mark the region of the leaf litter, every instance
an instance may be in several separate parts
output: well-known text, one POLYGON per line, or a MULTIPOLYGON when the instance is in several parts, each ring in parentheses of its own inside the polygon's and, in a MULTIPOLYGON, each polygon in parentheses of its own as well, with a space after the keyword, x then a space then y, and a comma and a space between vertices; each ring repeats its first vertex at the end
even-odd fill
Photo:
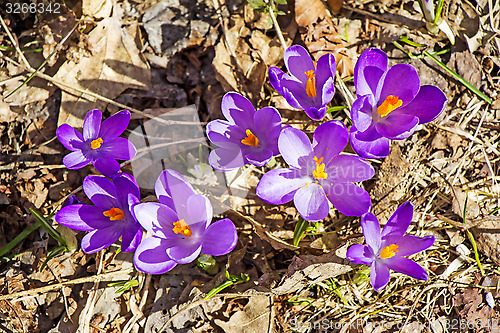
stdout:
MULTIPOLYGON (((428 59, 411 59, 392 44, 403 34, 437 52, 451 48, 444 36, 417 31, 420 10, 410 3, 366 3, 330 2, 296 0, 277 7, 285 14, 277 16, 287 44, 304 44, 316 60, 325 52, 335 53, 340 78, 349 78, 358 55, 370 45, 385 48, 391 60, 403 60, 417 67, 423 83, 438 85, 453 102, 436 122, 425 126, 414 137, 392 144, 391 154, 378 167, 377 178, 364 184, 374 199, 373 211, 384 221, 403 201, 412 200, 417 207, 412 226, 415 233, 436 235, 436 246, 412 258, 431 272, 429 285, 415 284, 402 275, 395 275, 386 291, 376 294, 369 286, 366 270, 346 262, 337 249, 356 242, 361 233, 359 219, 344 217, 333 210, 317 232, 307 231, 298 248, 292 245, 293 231, 298 215, 291 204, 275 208, 262 202, 252 191, 263 170, 247 166, 237 173, 224 175, 223 183, 231 183, 240 191, 226 197, 219 188, 209 188, 210 199, 232 209, 228 214, 238 225, 242 251, 216 259, 222 270, 213 277, 194 265, 178 268, 161 276, 146 276, 130 269, 132 260, 109 249, 105 255, 86 255, 80 250, 51 258, 42 272, 41 268, 52 249, 59 245, 40 228, 19 242, 0 263, 2 329, 15 331, 74 332, 84 327, 91 332, 157 332, 165 325, 165 331, 189 330, 195 332, 219 331, 232 332, 289 331, 325 320, 349 324, 363 318, 364 332, 376 332, 375 323, 446 324, 454 320, 477 323, 498 320, 497 294, 500 259, 498 248, 499 140, 498 108, 487 106, 428 59), (225 280, 224 268, 231 274, 247 273, 251 281, 234 285, 206 301, 202 297, 225 280), (117 295, 109 283, 136 279, 139 284, 117 295), (439 278, 453 260, 460 257, 465 263, 444 280, 439 278), (467 230, 471 229, 485 273, 482 277, 467 230), (465 257, 454 249, 460 244, 472 252, 465 257)), ((54 138, 57 125, 65 122, 80 127, 84 113, 97 107, 111 115, 120 107, 81 92, 87 90, 152 115, 168 114, 168 109, 196 105, 194 122, 204 123, 221 117, 220 98, 230 89, 246 94, 255 103, 275 105, 291 125, 311 130, 305 117, 288 106, 266 83, 269 66, 283 67, 283 51, 267 14, 257 12, 247 2, 231 1, 194 2, 184 1, 103 1, 84 0, 81 9, 62 3, 62 16, 1 14, 33 69, 49 59, 42 72, 81 90, 75 91, 37 76, 6 99, 29 75, 7 34, 2 30, 0 128, 2 144, 0 159, 0 244, 1 248, 35 222, 28 208, 39 208, 46 217, 57 209, 60 201, 77 188, 85 175, 94 172, 90 166, 78 172, 62 168, 63 147, 54 138), (81 27, 48 59, 81 16, 81 27)), ((442 61, 476 87, 498 100, 500 65, 500 40, 493 32, 498 30, 499 1, 477 2, 476 8, 452 0, 444 9, 457 35, 457 44, 440 56, 442 61)), ((189 175, 178 154, 198 159, 198 143, 184 151, 174 146, 161 152, 166 160, 177 163, 179 169, 189 175)), ((171 130, 170 143, 189 139, 189 134, 171 130)), ((143 115, 135 114, 135 127, 148 126, 143 115)), ((341 94, 336 94, 334 102, 343 103, 341 94)), ((345 119, 341 114, 332 114, 332 119, 345 119)), ((201 158, 207 158, 208 149, 205 145, 201 158)), ((409 45, 405 52, 416 52, 409 45)))

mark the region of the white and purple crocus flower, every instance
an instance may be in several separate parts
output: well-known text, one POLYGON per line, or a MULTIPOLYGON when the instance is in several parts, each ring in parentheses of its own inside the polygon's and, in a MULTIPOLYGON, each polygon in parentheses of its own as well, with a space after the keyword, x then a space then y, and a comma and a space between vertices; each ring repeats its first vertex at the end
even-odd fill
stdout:
POLYGON ((447 103, 447 98, 439 88, 431 85, 420 86, 420 81, 415 68, 407 64, 397 64, 389 68, 387 55, 378 48, 370 48, 362 53, 356 64, 354 72, 354 83, 356 88, 357 98, 353 104, 351 110, 353 125, 350 130, 350 140, 352 148, 361 156, 367 158, 383 158, 389 154, 390 140, 397 140, 404 139, 413 134, 418 125, 432 121, 442 112, 447 103))
POLYGON ((271 85, 278 93, 284 97, 290 106, 304 111, 312 120, 320 120, 326 115, 327 105, 332 99, 335 93, 334 82, 336 66, 333 54, 326 54, 320 57, 316 66, 305 48, 299 45, 293 45, 284 52, 284 60, 286 68, 290 74, 287 74, 275 67, 269 68, 269 80, 271 85))
POLYGON ((370 195, 364 189, 352 183, 363 181, 372 178, 374 174, 374 169, 368 162, 357 156, 339 155, 348 142, 348 133, 344 124, 338 121, 329 121, 318 126, 314 133, 312 146, 307 135, 300 130, 290 127, 285 127, 280 134, 278 141, 279 150, 283 158, 291 168, 274 169, 268 172, 261 178, 256 190, 257 195, 266 202, 273 204, 283 204, 293 200, 297 210, 304 219, 310 221, 321 221, 328 215, 329 209, 328 200, 342 214, 350 216, 359 216, 369 211, 371 207, 370 195))
POLYGON ((134 208, 135 214, 139 222, 152 236, 143 240, 136 250, 134 256, 135 266, 141 271, 152 274, 162 274, 172 269, 178 264, 186 264, 192 262, 202 253, 214 256, 224 255, 233 250, 237 243, 237 229, 231 220, 227 218, 211 223, 213 214, 211 202, 204 196, 195 193, 191 185, 178 173, 172 170, 165 170, 159 176, 155 185, 155 193, 160 203, 150 202, 138 204, 134 208))
POLYGON ((361 218, 361 224, 364 236, 366 241, 366 245, 357 244, 350 247, 347 252, 347 259, 355 263, 371 265, 371 270, 370 277, 373 288, 378 291, 384 288, 388 283, 390 278, 389 269, 402 273, 419 280, 428 280, 428 273, 419 265, 413 261, 405 257, 422 251, 428 248, 435 242, 435 236, 427 236, 422 238, 405 234, 411 222, 413 214, 413 206, 411 202, 406 202, 401 205, 389 219, 381 232, 378 219, 371 213, 364 214, 361 218))
POLYGON ((68 149, 73 151, 63 158, 64 165, 69 169, 79 169, 84 167, 90 163, 102 174, 109 177, 117 174, 120 170, 120 164, 115 160, 128 160, 134 158, 136 154, 136 149, 132 143, 126 138, 119 137, 125 130, 129 124, 131 115, 129 111, 121 111, 110 117, 101 124, 102 114, 100 110, 95 109, 88 112, 83 123, 83 135, 68 124, 64 124, 59 127, 56 132, 59 141, 68 149))
POLYGON ((223 97, 221 106, 223 114, 228 121, 218 120, 211 121, 207 126, 206 133, 211 142, 220 147, 215 149, 210 153, 209 160, 210 165, 215 169, 219 171, 229 171, 250 163, 257 166, 264 166, 273 156, 278 154, 277 143, 277 139, 282 127, 280 113, 273 107, 265 107, 256 111, 250 101, 246 98, 235 92, 229 92, 223 97))
POLYGON ((94 253, 108 247, 122 237, 121 252, 133 251, 141 241, 143 232, 132 211, 132 207, 139 202, 140 198, 139 188, 134 178, 127 174, 120 174, 110 180, 100 176, 87 176, 83 182, 83 190, 94 205, 83 204, 78 200, 73 199, 55 215, 55 220, 60 224, 75 230, 84 231, 90 231, 82 239, 81 246, 85 253, 94 253))

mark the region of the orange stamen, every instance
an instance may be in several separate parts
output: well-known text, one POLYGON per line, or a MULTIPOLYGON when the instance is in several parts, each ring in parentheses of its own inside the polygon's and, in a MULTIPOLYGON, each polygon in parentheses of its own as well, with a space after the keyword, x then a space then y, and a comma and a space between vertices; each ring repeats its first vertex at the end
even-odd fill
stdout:
POLYGON ((393 258, 392 257, 396 254, 394 253, 399 252, 398 247, 398 245, 394 244, 390 244, 382 249, 380 253, 380 257, 383 259, 393 258))
POLYGON ((173 229, 174 233, 178 234, 180 233, 185 236, 190 237, 192 236, 192 232, 189 226, 184 220, 185 219, 182 219, 178 221, 173 223, 174 227, 173 229))
POLYGON ((110 218, 111 222, 112 221, 120 220, 124 218, 124 212, 120 209, 114 207, 107 211, 103 211, 103 215, 110 218))
POLYGON ((259 142, 258 138, 249 130, 251 129, 247 129, 245 133, 246 133, 247 137, 241 140, 241 143, 245 144, 244 145, 256 147, 258 146, 259 142))
POLYGON ((313 172, 313 177, 317 179, 325 179, 329 176, 328 175, 325 171, 325 164, 320 162, 323 160, 323 156, 319 159, 318 160, 315 156, 314 159, 316 162, 317 166, 315 170, 313 172))
POLYGON ((97 139, 92 141, 91 144, 91 148, 94 149, 100 148, 102 143, 103 143, 102 137, 101 139, 100 137, 97 139))
POLYGON ((386 99, 377 109, 377 113, 382 117, 386 116, 391 112, 396 109, 402 106, 403 102, 398 97, 393 95, 389 95, 386 99))
POLYGON ((305 72, 308 78, 306 84, 306 92, 309 97, 316 97, 317 93, 316 92, 316 86, 315 75, 314 70, 310 70, 305 72))

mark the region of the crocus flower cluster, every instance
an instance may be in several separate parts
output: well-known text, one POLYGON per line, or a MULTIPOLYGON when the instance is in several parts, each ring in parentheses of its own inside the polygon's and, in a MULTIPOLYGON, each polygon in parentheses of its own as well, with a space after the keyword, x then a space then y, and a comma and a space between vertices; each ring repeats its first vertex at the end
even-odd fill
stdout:
POLYGON ((291 168, 271 170, 263 176, 256 189, 257 195, 266 202, 274 204, 282 204, 293 200, 297 210, 304 219, 310 221, 318 221, 323 219, 328 215, 329 207, 328 200, 344 215, 358 216, 368 212, 371 207, 370 195, 364 189, 352 183, 362 181, 372 178, 374 174, 374 169, 369 163, 357 156, 339 155, 348 142, 348 134, 345 125, 338 121, 329 121, 318 126, 314 133, 312 145, 306 133, 291 127, 284 128, 278 139, 278 147, 283 158, 291 168))
POLYGON ((217 256, 226 254, 233 250, 237 243, 237 233, 233 222, 227 218, 211 223, 213 213, 211 203, 205 196, 195 193, 191 185, 178 173, 172 170, 165 170, 159 176, 155 185, 155 193, 160 203, 151 202, 141 203, 134 207, 134 211, 139 222, 152 236, 144 240, 137 249, 134 256, 134 263, 139 270, 154 274, 159 274, 169 271, 178 264, 185 264, 194 261, 200 253, 217 256))
POLYGON ((59 141, 68 149, 73 151, 64 157, 63 162, 68 169, 81 169, 91 162, 98 172, 106 176, 112 176, 116 174, 120 171, 120 164, 115 160, 128 160, 136 156, 136 150, 133 144, 127 139, 119 137, 127 127, 130 121, 130 111, 121 111, 110 117, 101 124, 102 114, 100 110, 95 109, 88 112, 84 120, 83 129, 83 135, 68 124, 64 124, 59 127, 56 132, 59 141))
MULTIPOLYGON (((67 168, 78 169, 92 162, 96 169, 111 179, 100 176, 87 176, 83 182, 83 190, 93 205, 85 204, 79 197, 69 196, 55 216, 56 222, 72 229, 89 232, 82 239, 81 246, 85 253, 94 253, 106 248, 121 238, 121 252, 135 251, 134 262, 139 270, 153 274, 160 274, 168 271, 178 264, 193 262, 201 252, 208 255, 223 255, 233 250, 237 242, 236 229, 232 221, 226 218, 210 224, 213 214, 211 204, 206 197, 195 193, 191 185, 179 174, 172 170, 165 170, 157 180, 155 188, 160 203, 151 202, 140 204, 140 190, 133 176, 120 172, 120 167, 114 158, 129 159, 135 156, 135 147, 126 139, 118 137, 127 128, 131 114, 127 111, 120 112, 101 123, 102 113, 98 110, 92 110, 86 116, 83 127, 83 135, 68 125, 63 125, 57 129, 58 138, 65 147, 73 151, 62 160, 67 168), (153 235, 143 241, 143 228, 153 235)), ((250 127, 254 132, 259 134, 266 145, 256 147, 259 153, 268 147, 271 135, 262 130, 264 123, 274 122, 278 124, 276 138, 281 128, 281 118, 274 108, 254 112, 260 124, 258 128, 250 127)), ((229 115, 234 111, 229 107, 229 115)), ((239 117, 238 113, 231 115, 239 117)))
POLYGON ((81 246, 85 253, 94 253, 108 247, 122 237, 121 251, 126 252, 133 251, 142 239, 142 229, 135 219, 132 207, 139 202, 140 195, 138 186, 134 178, 127 174, 120 174, 109 180, 100 176, 87 176, 83 182, 83 190, 94 205, 82 204, 80 200, 73 199, 56 214, 55 219, 60 224, 76 230, 89 231, 82 239, 81 246))
POLYGON ((432 121, 442 112, 447 103, 447 98, 439 88, 429 85, 420 86, 420 80, 414 67, 406 64, 397 64, 387 69, 388 58, 384 52, 375 48, 370 48, 362 53, 355 66, 354 77, 354 82, 358 99, 352 105, 351 113, 353 124, 350 130, 350 139, 352 148, 361 156, 367 158, 383 158, 389 154, 389 141, 404 139, 413 134, 419 124, 423 124, 432 121))
POLYGON ((401 205, 389 219, 381 232, 378 219, 371 213, 364 214, 361 218, 361 224, 364 236, 366 241, 366 245, 357 244, 350 247, 347 252, 347 259, 355 263, 371 265, 371 270, 370 277, 373 288, 377 291, 383 289, 389 281, 389 269, 402 273, 419 280, 428 280, 428 275, 422 267, 413 261, 404 257, 423 251, 432 246, 435 240, 435 236, 427 236, 422 238, 405 234, 411 222, 413 214, 413 206, 411 202, 406 202, 401 205))
POLYGON ((327 104, 331 101, 335 93, 334 82, 336 65, 334 56, 331 54, 326 54, 319 58, 316 66, 304 47, 299 45, 295 45, 288 48, 284 54, 284 60, 286 68, 290 74, 287 74, 275 67, 269 68, 269 78, 271 86, 281 95, 283 96, 292 107, 302 110, 313 120, 320 120, 325 116, 327 108, 327 104))
MULTIPOLYGON (((389 154, 390 140, 400 140, 412 135, 418 126, 436 118, 446 106, 447 99, 438 87, 421 85, 416 70, 410 65, 398 64, 388 68, 388 57, 383 51, 372 48, 362 53, 355 67, 354 80, 357 97, 350 110, 353 124, 349 131, 341 121, 327 121, 316 127, 311 141, 306 133, 290 126, 283 127, 280 113, 273 106, 256 110, 250 101, 236 92, 229 92, 223 97, 221 107, 225 120, 214 120, 207 125, 206 133, 210 141, 217 146, 209 155, 209 164, 218 171, 230 171, 249 163, 263 168, 275 155, 280 154, 289 167, 271 170, 263 175, 256 189, 257 196, 270 204, 284 204, 293 201, 298 213, 307 221, 320 221, 328 216, 331 204, 341 213, 348 216, 361 216, 361 224, 367 245, 355 245, 348 249, 347 258, 356 263, 371 265, 371 282, 376 291, 384 288, 389 280, 389 268, 421 280, 429 277, 420 265, 404 257, 426 249, 434 243, 434 236, 421 238, 405 234, 413 216, 413 206, 409 201, 399 207, 382 230, 376 217, 371 212, 371 200, 367 191, 357 184, 373 177, 376 170, 363 158, 383 158, 389 154), (349 141, 358 156, 342 153, 349 141)), ((77 230, 90 231, 82 240, 82 249, 89 254, 98 251, 122 238, 122 251, 134 251, 134 264, 139 270, 153 274, 165 273, 177 265, 193 262, 201 253, 215 256, 227 254, 235 248, 238 239, 235 224, 227 218, 212 223, 213 212, 211 203, 205 196, 196 193, 182 175, 172 170, 164 170, 156 181, 155 192, 159 202, 140 203, 139 189, 133 177, 119 172, 118 159, 131 159, 137 152, 128 140, 120 137, 129 123, 130 113, 124 110, 101 123, 102 113, 93 109, 86 115, 82 134, 66 124, 57 129, 57 136, 64 146, 73 151, 62 160, 69 169, 79 169, 91 162, 99 172, 112 179, 96 176, 87 176, 82 189, 94 205, 88 205, 73 199, 56 214, 56 222, 77 230), (142 227, 150 235, 142 241, 142 227)), ((303 110, 313 120, 322 120, 334 94, 335 60, 332 54, 323 55, 315 64, 304 47, 296 45, 285 50, 284 59, 288 74, 273 66, 269 71, 270 84, 294 107, 303 110)))
POLYGON ((273 107, 266 107, 256 111, 250 101, 246 98, 235 92, 230 92, 223 97, 221 106, 223 114, 228 121, 217 120, 211 121, 207 126, 206 133, 209 139, 220 148, 213 149, 209 157, 209 162, 213 168, 219 171, 227 171, 238 168, 248 163, 258 166, 264 166, 273 156, 278 154, 277 143, 277 139, 281 129, 281 117, 278 111, 273 107))

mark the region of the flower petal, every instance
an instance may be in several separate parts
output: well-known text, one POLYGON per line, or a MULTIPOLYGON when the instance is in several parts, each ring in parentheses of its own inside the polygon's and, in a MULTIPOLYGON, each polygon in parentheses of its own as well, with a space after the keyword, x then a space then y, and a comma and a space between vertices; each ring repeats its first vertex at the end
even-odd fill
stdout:
POLYGON ((313 152, 312 146, 310 141, 306 134, 300 130, 292 127, 285 127, 281 132, 278 140, 278 144, 279 150, 286 163, 291 166, 297 168, 301 168, 301 165, 299 163, 299 159, 303 158, 312 154, 313 152))
POLYGON ((372 113, 374 108, 373 103, 373 95, 367 95, 359 98, 355 100, 352 106, 351 111, 351 116, 353 123, 360 132, 366 131, 373 123, 372 113))
POLYGON ((332 99, 334 95, 335 91, 334 83, 336 66, 334 54, 328 53, 319 58, 317 65, 317 69, 315 73, 316 90, 318 94, 321 93, 320 100, 321 105, 323 106, 329 103, 332 99))
POLYGON ((295 193, 294 198, 294 204, 296 208, 299 213, 305 220, 310 221, 318 221, 322 220, 327 217, 329 210, 329 205, 324 191, 319 184, 313 183, 309 183, 311 184, 302 187, 295 193))
POLYGON ((305 48, 299 45, 294 45, 286 49, 284 53, 284 59, 285 65, 289 73, 296 78, 305 84, 308 78, 305 72, 311 70, 315 70, 314 64, 309 54, 305 48))
POLYGON ((147 238, 140 243, 135 251, 133 260, 135 265, 138 270, 151 274, 162 274, 167 272, 174 268, 177 264, 167 255, 166 250, 168 246, 168 241, 163 239, 152 236, 152 237, 147 238))
POLYGON ((214 120, 207 124, 206 132, 207 136, 212 143, 219 147, 224 148, 234 149, 234 145, 241 146, 241 140, 246 137, 245 130, 241 129, 241 128, 226 121, 218 120, 214 120))
POLYGON ((242 128, 253 128, 254 123, 253 122, 255 112, 255 108, 249 100, 243 96, 235 92, 228 92, 223 96, 221 106, 222 112, 226 118, 229 122, 237 125, 242 128))
POLYGON ((264 148, 269 149, 277 153, 278 153, 277 140, 282 128, 282 120, 280 114, 276 108, 272 107, 265 107, 256 111, 254 118, 254 124, 253 133, 258 137, 260 145, 265 144, 264 148), (274 146, 269 145, 274 143, 274 146))
POLYGON ((420 81, 415 68, 407 64, 396 64, 387 70, 382 76, 378 84, 375 98, 378 102, 377 107, 381 105, 389 95, 397 96, 403 102, 402 106, 405 106, 413 100, 417 94, 420 88, 420 81))
POLYGON ((65 206, 56 213, 55 218, 56 222, 60 224, 75 230, 86 231, 91 231, 97 229, 101 229, 109 227, 111 225, 108 217, 105 217, 100 209, 94 206, 83 204, 76 204, 65 206))
POLYGON ((410 235, 404 235, 397 243, 399 252, 396 253, 396 256, 407 256, 423 251, 433 245, 435 240, 435 236, 428 236, 421 238, 416 236, 410 235))
POLYGON ((86 177, 83 182, 83 189, 88 198, 102 211, 108 210, 112 208, 122 208, 120 199, 120 195, 115 186, 111 181, 105 178, 100 176, 91 175, 86 177))
POLYGON ((119 137, 104 142, 99 150, 107 157, 115 159, 124 160, 129 160, 135 157, 136 153, 136 149, 133 143, 127 139, 119 137))
POLYGON ((81 150, 77 150, 70 153, 63 157, 63 164, 69 169, 73 170, 82 168, 89 164, 92 161, 85 156, 84 156, 81 150))
POLYGON ((226 218, 215 222, 210 225, 205 232, 202 238, 202 247, 201 252, 208 255, 217 256, 224 255, 232 251, 236 247, 238 239, 236 227, 230 219, 226 218))
POLYGON ((329 179, 341 182, 359 182, 364 181, 370 179, 374 176, 375 172, 371 164, 362 158, 357 156, 347 155, 339 155, 334 157, 332 161, 327 164, 326 169, 327 174, 329 179))
POLYGON ((350 246, 346 254, 346 258, 351 261, 357 264, 364 264, 371 265, 374 260, 374 256, 370 249, 366 246, 361 244, 356 244, 351 246, 350 246))
POLYGON ((281 95, 285 98, 289 105, 295 108, 303 110, 311 106, 311 99, 307 95, 305 87, 305 83, 299 81, 286 74, 279 69, 275 67, 270 67, 269 72, 269 80, 272 87, 281 95))
POLYGON ((275 169, 269 171, 262 177, 257 186, 256 191, 257 196, 266 202, 277 205, 286 203, 292 200, 297 190, 307 182, 309 178, 303 178, 298 176, 298 170, 288 169, 275 169))
POLYGON ((361 218, 361 224, 363 232, 367 245, 371 248, 373 253, 378 253, 380 248, 381 240, 381 231, 379 222, 375 215, 371 213, 365 213, 361 218))
POLYGON ((140 190, 138 185, 135 179, 131 174, 122 173, 112 178, 113 184, 114 184, 124 203, 128 203, 128 194, 131 194, 140 200, 140 190))
POLYGON ((412 220, 413 214, 413 204, 409 201, 407 201, 397 208, 397 209, 394 213, 389 219, 387 223, 384 227, 382 231, 381 235, 383 239, 389 237, 394 239, 398 237, 402 237, 407 230, 412 220))
POLYGON ((122 237, 121 252, 129 252, 135 250, 141 241, 143 236, 143 232, 141 227, 140 225, 136 223, 136 224, 129 227, 123 230, 122 237))
POLYGON ((384 260, 384 264, 390 269, 397 272, 405 274, 413 278, 421 280, 428 280, 429 277, 426 271, 419 265, 413 261, 409 259, 402 257, 398 257, 394 256, 394 257, 384 260))
MULTIPOLYGON (((213 211, 212 204, 206 196, 199 194, 193 194, 188 198, 187 203, 188 216, 185 218, 185 222, 190 226, 195 224, 200 225, 201 230, 199 230, 200 234, 205 231, 208 226, 212 220, 213 215, 213 211)), ((195 230, 192 230, 194 235, 197 236, 195 230)))
POLYGON ((86 234, 82 239, 81 243, 81 247, 84 252, 88 254, 97 252, 103 249, 108 247, 116 241, 118 240, 121 235, 121 229, 114 226, 103 229, 97 229, 86 234))
POLYGON ((360 216, 369 211, 371 207, 371 200, 369 194, 365 190, 358 186, 350 183, 334 183, 329 186, 324 187, 328 195, 328 198, 335 208, 341 213, 347 216, 360 216))
POLYGON ((353 124, 350 129, 350 142, 351 146, 356 153, 362 157, 367 158, 375 158, 379 159, 388 156, 390 151, 390 141, 378 133, 374 125, 373 125, 363 132, 359 131, 353 124))
POLYGON ((326 106, 322 107, 311 106, 311 107, 305 109, 304 111, 308 117, 309 117, 313 120, 318 121, 322 120, 325 115, 328 108, 326 106))
POLYGON ((69 125, 67 124, 63 124, 57 128, 56 133, 58 140, 62 143, 64 147, 72 151, 80 150, 83 143, 83 138, 82 134, 69 125))
POLYGON ((138 222, 145 230, 157 237, 165 239, 175 239, 179 237, 172 231, 174 227, 173 223, 179 221, 177 214, 167 206, 160 203, 152 202, 143 203, 137 204, 133 209, 138 222))
POLYGON ((159 202, 167 206, 176 212, 179 218, 187 218, 188 215, 186 206, 188 198, 193 194, 195 194, 193 187, 186 181, 184 177, 174 170, 167 169, 160 174, 155 184, 155 192, 159 202))
POLYGON ((388 284, 390 277, 389 269, 381 262, 375 260, 371 265, 370 279, 373 287, 376 291, 378 291, 382 289, 388 284))
POLYGON ((104 157, 100 157, 96 159, 95 159, 92 163, 96 170, 103 175, 109 177, 115 176, 116 174, 120 172, 120 164, 113 158, 104 157))
POLYGON ((128 126, 131 116, 130 111, 124 110, 113 115, 105 120, 104 121, 101 126, 99 135, 103 140, 104 142, 115 139, 121 135, 125 130, 128 126))
POLYGON ((236 169, 246 164, 246 160, 243 155, 241 149, 236 145, 234 145, 234 149, 218 148, 211 151, 209 157, 209 164, 215 169, 222 172, 236 169))
POLYGON ((413 134, 417 127, 419 123, 419 119, 415 116, 397 113, 394 112, 389 114, 388 116, 384 117, 383 121, 376 124, 376 129, 379 134, 389 139, 395 140, 404 139, 408 137, 413 134))
POLYGON ((412 101, 406 106, 396 110, 397 113, 412 115, 418 117, 420 125, 421 124, 429 122, 435 119, 445 108, 448 100, 445 94, 437 87, 429 85, 425 85, 420 88, 418 93, 412 101))
POLYGON ((272 151, 268 149, 262 149, 245 154, 245 157, 248 162, 254 165, 261 167, 266 165, 273 156, 273 151, 272 151))
POLYGON ((175 240, 170 240, 170 244, 173 245, 167 249, 167 255, 178 264, 186 264, 190 263, 195 260, 201 252, 202 245, 201 241, 194 241, 180 238, 175 240))
POLYGON ((344 149, 348 141, 348 133, 344 124, 339 121, 332 120, 319 125, 314 132, 313 137, 313 149, 316 157, 323 157, 323 163, 327 164, 344 149))
POLYGON ((83 136, 84 140, 95 139, 99 138, 98 137, 101 125, 102 117, 102 113, 99 109, 95 109, 90 111, 86 114, 83 125, 83 136))
POLYGON ((369 48, 362 53, 356 63, 354 70, 354 82, 356 89, 357 96, 362 96, 371 94, 375 95, 378 82, 383 73, 387 70, 388 59, 386 53, 377 48, 369 48))

